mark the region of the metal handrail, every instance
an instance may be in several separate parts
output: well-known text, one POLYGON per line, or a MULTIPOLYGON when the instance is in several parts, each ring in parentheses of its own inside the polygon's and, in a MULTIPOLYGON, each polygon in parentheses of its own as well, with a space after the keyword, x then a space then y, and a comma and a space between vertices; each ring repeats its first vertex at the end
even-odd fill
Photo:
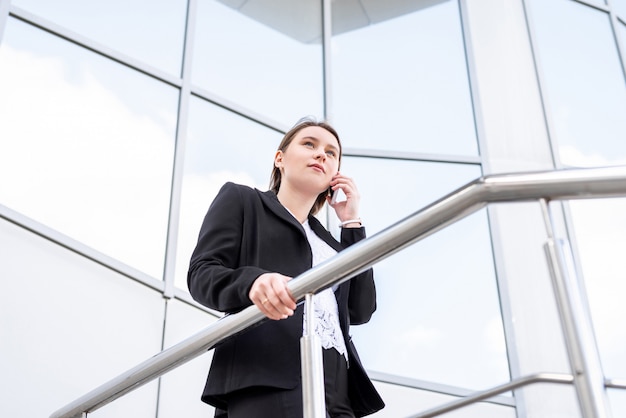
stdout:
MULTIPOLYGON (((480 391, 468 396, 411 416, 406 418, 432 418, 493 397, 498 395, 515 389, 533 384, 541 383, 570 384, 574 383, 574 376, 570 374, 542 372, 518 378, 506 383, 483 391, 480 391)), ((609 388, 626 389, 626 381, 618 379, 605 379, 604 387, 609 388)))
POLYGON ((518 378, 506 383, 487 390, 478 392, 474 394, 448 403, 442 406, 431 409, 409 417, 407 418, 430 418, 438 416, 487 399, 512 390, 518 388, 532 384, 541 383, 547 383, 570 384, 574 383, 574 378, 571 374, 551 373, 539 373, 518 378))
MULTIPOLYGON (((288 285, 295 298, 300 301, 307 293, 316 293, 326 288, 346 281, 380 261, 396 253, 404 248, 473 213, 490 203, 527 201, 541 199, 553 200, 620 197, 626 195, 626 165, 613 167, 574 169, 484 176, 473 181, 367 239, 353 245, 330 259, 290 281, 288 285)), ((253 304, 239 313, 226 316, 198 333, 169 348, 86 394, 52 414, 50 418, 70 418, 79 417, 85 412, 91 412, 198 356, 225 339, 263 320, 264 314, 253 304)))

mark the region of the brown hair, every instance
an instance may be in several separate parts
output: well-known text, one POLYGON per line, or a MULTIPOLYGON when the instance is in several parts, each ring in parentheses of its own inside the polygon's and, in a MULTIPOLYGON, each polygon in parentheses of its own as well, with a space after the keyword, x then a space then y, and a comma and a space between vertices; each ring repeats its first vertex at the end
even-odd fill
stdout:
MULTIPOLYGON (((298 132, 307 127, 314 126, 320 127, 331 133, 337 140, 339 148, 339 158, 338 162, 340 167, 342 151, 341 142, 335 129, 325 121, 318 121, 310 117, 306 117, 299 120, 284 136, 278 147, 278 150, 285 152, 285 151, 298 133, 298 132)), ((278 193, 281 184, 282 176, 279 168, 274 166, 271 175, 269 188, 275 193, 278 193)), ((326 197, 328 194, 328 189, 319 194, 309 213, 315 215, 323 206, 326 201, 326 197)))

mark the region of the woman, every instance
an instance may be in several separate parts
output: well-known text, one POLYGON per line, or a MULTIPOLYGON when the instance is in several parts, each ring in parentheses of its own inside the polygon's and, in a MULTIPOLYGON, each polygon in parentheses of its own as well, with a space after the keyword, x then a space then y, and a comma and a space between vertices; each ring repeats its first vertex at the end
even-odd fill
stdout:
MULTIPOLYGON (((340 173, 341 145, 336 131, 329 124, 306 119, 295 125, 284 137, 275 155, 270 190, 265 192, 232 183, 225 184, 212 203, 204 220, 190 264, 188 284, 192 297, 205 306, 227 313, 235 313, 254 303, 270 319, 216 346, 202 400, 216 407, 216 416, 232 418, 269 417, 300 418, 303 411, 299 341, 303 333, 303 307, 297 305, 287 286, 288 281, 366 236, 359 217, 359 193, 352 179, 340 173), (337 242, 314 216, 326 202, 333 208, 341 222, 341 242, 337 242), (342 190, 347 199, 340 202, 331 201, 330 191, 342 190)), ((327 416, 344 418, 368 415, 382 408, 384 404, 364 371, 349 335, 349 325, 367 323, 376 308, 373 274, 371 268, 333 289, 327 289, 315 296, 316 332, 322 340, 326 394, 327 416)))

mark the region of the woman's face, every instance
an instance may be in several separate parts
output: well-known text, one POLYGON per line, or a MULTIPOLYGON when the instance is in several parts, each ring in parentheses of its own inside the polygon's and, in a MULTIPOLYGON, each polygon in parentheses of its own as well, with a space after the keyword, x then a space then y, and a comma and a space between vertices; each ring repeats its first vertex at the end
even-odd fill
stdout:
POLYGON ((317 195, 327 189, 332 178, 338 171, 340 155, 338 142, 334 135, 322 127, 314 126, 308 126, 299 131, 284 151, 278 150, 275 157, 275 166, 279 168, 282 174, 281 187, 287 184, 291 187, 317 195))

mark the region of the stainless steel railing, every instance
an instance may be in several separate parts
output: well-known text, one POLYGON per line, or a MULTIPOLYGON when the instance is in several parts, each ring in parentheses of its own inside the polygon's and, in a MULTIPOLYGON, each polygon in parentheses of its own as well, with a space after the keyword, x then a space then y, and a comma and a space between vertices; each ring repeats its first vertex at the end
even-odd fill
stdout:
MULTIPOLYGON (((348 248, 329 260, 306 272, 288 283, 294 297, 300 300, 307 294, 316 293, 324 289, 348 280, 376 263, 458 220, 475 212, 490 203, 538 200, 561 200, 626 196, 626 166, 614 167, 564 170, 484 176, 462 187, 367 239, 348 248)), ((225 317, 191 337, 167 349, 88 393, 52 414, 50 418, 71 418, 83 416, 202 354, 223 340, 262 320, 265 316, 253 305, 238 313, 225 317)), ((529 384, 541 379, 528 378, 519 384, 529 384)), ((576 316, 570 325, 576 327, 576 316)), ((579 344, 575 339, 567 343, 579 344)), ((583 356, 594 357, 583 352, 583 356)), ((594 395, 585 393, 587 397, 594 395)))

